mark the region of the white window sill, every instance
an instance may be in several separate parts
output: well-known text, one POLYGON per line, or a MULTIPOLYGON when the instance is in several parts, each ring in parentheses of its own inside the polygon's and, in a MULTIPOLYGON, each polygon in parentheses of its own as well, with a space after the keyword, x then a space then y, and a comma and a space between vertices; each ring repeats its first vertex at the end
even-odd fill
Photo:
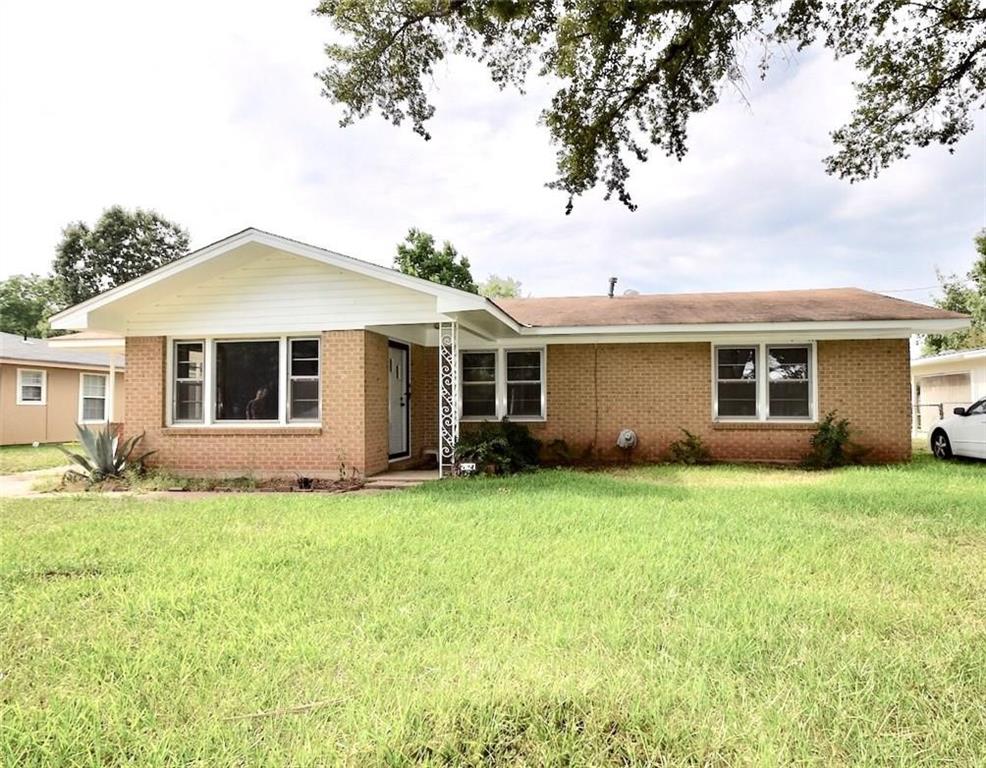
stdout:
POLYGON ((17 401, 15 405, 22 406, 42 406, 46 405, 46 401, 17 401))
MULTIPOLYGON (((489 416, 478 416, 460 417, 459 422, 472 423, 494 422, 498 423, 504 420, 504 418, 493 415, 489 416)), ((507 421, 514 423, 531 423, 546 422, 546 417, 542 416, 531 416, 527 417, 505 417, 507 421)))

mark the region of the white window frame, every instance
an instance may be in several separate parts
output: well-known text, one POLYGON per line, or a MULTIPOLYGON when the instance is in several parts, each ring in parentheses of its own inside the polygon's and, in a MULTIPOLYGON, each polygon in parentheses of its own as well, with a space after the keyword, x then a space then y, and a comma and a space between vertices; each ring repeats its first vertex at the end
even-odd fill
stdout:
POLYGON ((815 341, 769 341, 755 340, 711 344, 712 418, 714 422, 737 423, 760 423, 765 422, 788 423, 818 423, 817 345, 815 341), (795 348, 808 347, 809 393, 809 417, 771 416, 769 412, 769 364, 768 349, 773 348, 795 348), (718 350, 723 349, 750 348, 756 348, 756 375, 757 409, 756 416, 719 416, 718 411, 718 350))
POLYGON ((169 422, 178 425, 200 425, 205 423, 207 394, 206 393, 206 374, 208 363, 208 343, 203 339, 180 339, 171 341, 169 353, 170 370, 169 379, 169 422), (178 381, 177 374, 177 346, 181 344, 199 344, 202 348, 202 376, 201 380, 186 378, 180 381, 185 382, 193 382, 200 381, 202 385, 202 419, 177 419, 177 386, 178 381))
POLYGON ((547 420, 547 347, 525 347, 472 348, 460 350, 459 367, 460 371, 458 412, 460 421, 471 422, 478 422, 494 420, 501 420, 506 417, 513 422, 543 422, 547 420), (537 352, 540 356, 540 414, 529 416, 507 416, 507 352, 537 352), (495 375, 496 411, 495 416, 463 416, 463 406, 462 355, 473 353, 490 353, 494 353, 495 375))
POLYGON ((287 344, 285 390, 287 417, 288 423, 316 424, 321 422, 322 378, 322 347, 320 337, 308 336, 293 336, 287 338, 287 344), (317 413, 315 417, 307 419, 301 418, 294 418, 291 413, 291 385, 293 381, 312 381, 316 381, 317 405, 317 413), (316 372, 315 376, 307 375, 293 375, 291 369, 292 358, 291 353, 293 342, 312 341, 316 343, 316 372))
MULTIPOLYGON (((109 391, 109 379, 108 374, 82 371, 79 375, 78 418, 78 424, 107 424, 111 419, 111 414, 108 413, 109 391), (102 399, 103 401, 103 418, 99 419, 84 419, 84 404, 86 397, 84 390, 85 377, 88 376, 103 378, 104 386, 102 399)), ((100 399, 90 396, 89 399, 100 399)))
MULTIPOLYGON (((17 368, 17 375, 16 404, 28 406, 42 406, 46 405, 47 391, 47 371, 43 369, 23 368, 17 368), (39 373, 41 376, 41 393, 40 400, 24 400, 22 396, 23 392, 23 373, 39 373)), ((28 386, 34 386, 33 384, 28 386)))
POLYGON ((193 335, 168 337, 166 364, 166 395, 168 404, 165 423, 166 427, 210 430, 234 429, 309 428, 321 426, 322 415, 321 402, 322 396, 323 352, 320 332, 294 334, 245 336, 226 335, 220 336, 209 336, 193 335), (216 384, 215 367, 217 342, 279 342, 278 363, 278 418, 274 420, 220 420, 215 418, 215 388, 216 384), (288 362, 288 350, 290 340, 319 340, 319 420, 298 420, 292 421, 288 419, 288 377, 290 373, 288 362), (203 343, 203 360, 203 421, 178 421, 174 419, 175 373, 175 350, 178 343, 203 343))

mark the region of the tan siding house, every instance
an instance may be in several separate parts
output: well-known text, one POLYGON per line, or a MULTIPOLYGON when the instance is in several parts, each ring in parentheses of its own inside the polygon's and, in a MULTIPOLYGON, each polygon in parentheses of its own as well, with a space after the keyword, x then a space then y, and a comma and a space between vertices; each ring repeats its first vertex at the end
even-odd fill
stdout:
POLYGON ((76 423, 105 424, 107 420, 118 422, 123 421, 124 379, 121 363, 115 362, 115 386, 110 383, 110 360, 108 354, 52 348, 48 340, 27 338, 5 333, 0 335, 0 445, 57 442, 63 442, 76 439, 76 423))
POLYGON ((441 472, 453 471, 458 434, 485 421, 507 419, 528 424, 549 450, 564 445, 566 455, 605 462, 626 458, 615 443, 621 430, 632 429, 639 439, 630 459, 659 460, 683 427, 703 437, 717 459, 796 461, 807 451, 809 438, 823 414, 835 410, 849 418, 874 461, 901 461, 910 457, 911 395, 908 339, 912 333, 944 332, 969 326, 965 316, 856 289, 707 294, 517 299, 498 302, 250 228, 57 315, 54 327, 123 338, 128 362, 124 432, 144 433, 154 463, 184 472, 334 475, 343 467, 370 474, 437 461, 441 472))

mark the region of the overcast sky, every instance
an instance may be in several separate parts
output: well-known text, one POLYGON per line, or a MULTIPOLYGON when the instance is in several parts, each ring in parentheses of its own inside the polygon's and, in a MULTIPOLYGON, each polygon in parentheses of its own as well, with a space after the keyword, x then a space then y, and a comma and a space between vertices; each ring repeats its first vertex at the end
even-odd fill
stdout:
POLYGON ((986 222, 986 131, 983 120, 952 156, 938 148, 921 150, 874 182, 853 185, 825 176, 820 160, 831 150, 828 132, 842 122, 850 110, 852 68, 821 51, 778 61, 766 84, 752 78, 743 98, 727 90, 719 107, 693 121, 689 154, 683 162, 655 158, 634 170, 630 188, 640 209, 633 214, 596 192, 577 201, 573 215, 564 216, 565 196, 543 188, 554 175, 554 150, 536 119, 551 91, 534 81, 527 96, 497 90, 476 65, 454 63, 435 77, 437 113, 430 143, 374 117, 350 128, 338 128, 339 109, 318 94, 329 25, 309 12, 316 0, 272 2, 3 2, 0 23, 0 274, 46 271, 63 226, 78 218, 92 223, 111 204, 152 208, 189 228, 195 248, 251 225, 386 265, 409 227, 416 226, 454 243, 470 259, 479 280, 491 272, 515 276, 534 296, 603 293, 610 274, 619 275, 621 288, 647 292, 855 286, 884 291, 919 288, 899 296, 926 301, 936 265, 946 271, 966 271, 973 257, 971 238, 986 222))

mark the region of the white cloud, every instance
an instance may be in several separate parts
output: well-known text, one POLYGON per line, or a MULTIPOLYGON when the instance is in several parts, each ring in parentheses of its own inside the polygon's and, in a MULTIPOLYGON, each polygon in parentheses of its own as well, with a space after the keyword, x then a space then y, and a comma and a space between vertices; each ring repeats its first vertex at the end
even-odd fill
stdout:
POLYGON ((340 111, 320 96, 314 73, 325 65, 322 48, 332 31, 304 2, 178 2, 156 7, 131 2, 7 4, 0 19, 0 274, 46 270, 62 226, 75 219, 94 220, 108 204, 151 207, 189 227, 197 247, 251 224, 385 264, 410 225, 454 242, 473 262, 475 275, 512 274, 538 295, 604 292, 609 274, 620 275, 620 287, 649 291, 751 289, 855 284, 878 289, 931 285, 935 266, 962 271, 971 259, 971 236, 985 223, 986 167, 982 126, 951 155, 939 149, 921 150, 877 181, 854 186, 824 175, 820 159, 831 150, 827 133, 845 118, 851 105, 851 65, 811 51, 777 63, 766 84, 752 78, 745 93, 749 106, 727 88, 720 106, 696 118, 690 131, 690 153, 682 163, 657 156, 634 170, 630 188, 641 209, 632 214, 595 191, 564 216, 564 196, 543 186, 553 176, 554 152, 537 117, 550 92, 548 84, 532 80, 527 96, 496 90, 478 64, 454 62, 436 76, 437 114, 430 143, 374 117, 345 130, 337 127, 340 111))

